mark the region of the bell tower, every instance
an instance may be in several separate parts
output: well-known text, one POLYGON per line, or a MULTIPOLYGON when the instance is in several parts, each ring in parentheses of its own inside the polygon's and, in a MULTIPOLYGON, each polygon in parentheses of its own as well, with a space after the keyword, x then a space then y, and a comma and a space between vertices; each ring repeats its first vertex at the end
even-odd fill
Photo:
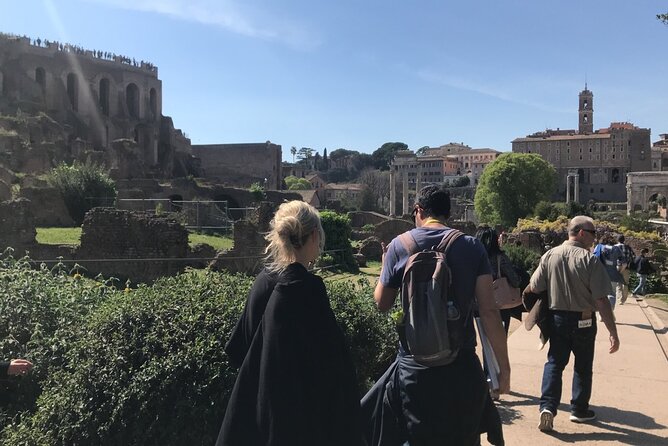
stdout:
POLYGON ((585 89, 579 93, 579 120, 578 133, 583 134, 589 134, 593 133, 593 93, 587 89, 587 85, 585 82, 585 89))

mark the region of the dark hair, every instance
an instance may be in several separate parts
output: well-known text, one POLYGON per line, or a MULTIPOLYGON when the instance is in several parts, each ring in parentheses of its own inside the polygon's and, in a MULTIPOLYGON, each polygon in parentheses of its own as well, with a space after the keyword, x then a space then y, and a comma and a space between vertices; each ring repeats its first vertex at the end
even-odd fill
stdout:
POLYGON ((624 243, 625 241, 625 236, 623 235, 619 235, 617 240, 618 240, 619 243, 624 243))
POLYGON ((486 226, 480 226, 475 235, 476 238, 480 240, 481 243, 485 248, 489 257, 495 256, 503 252, 500 247, 498 243, 498 235, 494 229, 490 227, 486 226))
POLYGON ((451 202, 450 201, 449 191, 445 188, 434 185, 430 185, 422 188, 417 194, 415 204, 425 211, 427 215, 434 217, 443 217, 447 219, 450 215, 451 202))

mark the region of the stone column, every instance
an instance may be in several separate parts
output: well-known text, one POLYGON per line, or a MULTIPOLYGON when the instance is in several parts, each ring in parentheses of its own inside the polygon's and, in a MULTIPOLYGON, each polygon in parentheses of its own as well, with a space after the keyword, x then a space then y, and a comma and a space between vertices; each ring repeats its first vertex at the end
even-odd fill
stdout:
POLYGON ((571 175, 569 174, 567 174, 566 179, 566 201, 567 205, 571 201, 570 184, 571 175))
POLYGON ((421 167, 418 167, 416 183, 416 188, 415 190, 416 198, 418 193, 421 188, 421 167))
POLYGON ((408 173, 409 172, 405 171, 401 174, 403 175, 402 182, 402 215, 406 214, 408 210, 408 173))
POLYGON ((575 176, 574 177, 574 192, 575 202, 577 203, 581 202, 579 200, 579 178, 580 178, 579 174, 575 176))
POLYGON ((394 166, 390 166, 389 182, 390 192, 390 196, 389 215, 393 217, 396 216, 396 180, 395 175, 394 166))

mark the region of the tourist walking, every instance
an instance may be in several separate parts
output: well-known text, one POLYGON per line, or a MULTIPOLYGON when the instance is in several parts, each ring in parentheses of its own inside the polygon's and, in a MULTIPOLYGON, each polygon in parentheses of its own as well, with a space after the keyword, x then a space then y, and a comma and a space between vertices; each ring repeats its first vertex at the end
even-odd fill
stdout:
POLYGON ((609 333, 610 345, 609 352, 614 354, 619 348, 619 340, 610 302, 607 297, 612 291, 610 280, 601 262, 589 250, 595 240, 596 230, 592 219, 585 216, 576 216, 568 224, 568 240, 544 254, 530 281, 530 291, 534 293, 547 292, 549 307, 547 319, 550 335, 550 345, 543 373, 540 402, 540 420, 538 428, 542 431, 552 431, 554 418, 561 401, 562 387, 562 374, 571 354, 575 356, 570 420, 574 422, 585 422, 595 419, 596 415, 589 407, 592 385, 594 349, 597 326, 595 311, 599 312, 609 333))
POLYGON ((646 287, 648 275, 652 274, 655 270, 646 256, 649 252, 648 248, 641 249, 641 253, 635 260, 636 269, 639 282, 635 289, 633 290, 633 294, 636 299, 642 298, 646 292, 646 287))
MULTIPOLYGON (((480 444, 480 432, 488 432, 488 439, 493 444, 503 444, 499 415, 489 396, 486 380, 479 360, 475 353, 476 337, 473 318, 474 306, 478 308, 481 320, 500 366, 499 393, 509 392, 510 372, 505 337, 499 313, 492 294, 492 274, 485 249, 478 240, 447 227, 446 221, 450 213, 450 198, 447 190, 433 185, 422 188, 418 193, 413 211, 416 227, 392 240, 383 256, 381 275, 374 293, 375 302, 381 311, 391 310, 401 287, 403 316, 398 317, 404 333, 396 361, 367 394, 362 401, 363 413, 367 422, 367 442, 371 445, 445 445, 471 446, 480 444), (424 314, 412 313, 416 320, 406 321, 407 312, 413 307, 407 303, 407 294, 413 281, 428 280, 417 273, 404 276, 410 258, 409 270, 413 271, 415 254, 424 250, 445 252, 445 261, 451 273, 451 285, 433 283, 429 292, 438 293, 436 301, 442 303, 440 286, 447 287, 447 308, 437 314, 431 312, 432 319, 424 318, 424 314), (417 354, 409 348, 408 338, 426 328, 427 321, 448 319, 447 329, 450 345, 460 342, 460 349, 456 355, 443 355, 439 352, 429 357, 417 354)), ((444 333, 429 333, 438 338, 444 333)))
POLYGON ((629 290, 630 267, 634 264, 635 258, 635 254, 633 250, 629 245, 625 243, 625 235, 621 235, 617 238, 618 242, 615 246, 622 252, 623 260, 620 264, 619 271, 623 279, 624 280, 616 283, 616 298, 620 305, 624 305, 627 299, 629 290))
POLYGON ((360 409, 355 370, 343 334, 334 317, 322 279, 309 272, 306 267, 320 255, 324 242, 324 234, 317 210, 304 202, 292 201, 281 205, 275 215, 268 236, 268 271, 278 277, 244 359, 231 394, 217 442, 218 446, 237 446, 329 445, 334 446, 363 445, 363 439, 360 424, 360 409))

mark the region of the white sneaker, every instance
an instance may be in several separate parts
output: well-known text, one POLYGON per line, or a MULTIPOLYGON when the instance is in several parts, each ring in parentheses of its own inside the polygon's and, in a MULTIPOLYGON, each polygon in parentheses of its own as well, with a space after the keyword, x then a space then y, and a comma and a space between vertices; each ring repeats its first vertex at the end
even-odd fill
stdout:
POLYGON ((543 432, 549 432, 553 430, 553 426, 554 414, 547 409, 543 409, 540 414, 540 421, 538 429, 543 432))

